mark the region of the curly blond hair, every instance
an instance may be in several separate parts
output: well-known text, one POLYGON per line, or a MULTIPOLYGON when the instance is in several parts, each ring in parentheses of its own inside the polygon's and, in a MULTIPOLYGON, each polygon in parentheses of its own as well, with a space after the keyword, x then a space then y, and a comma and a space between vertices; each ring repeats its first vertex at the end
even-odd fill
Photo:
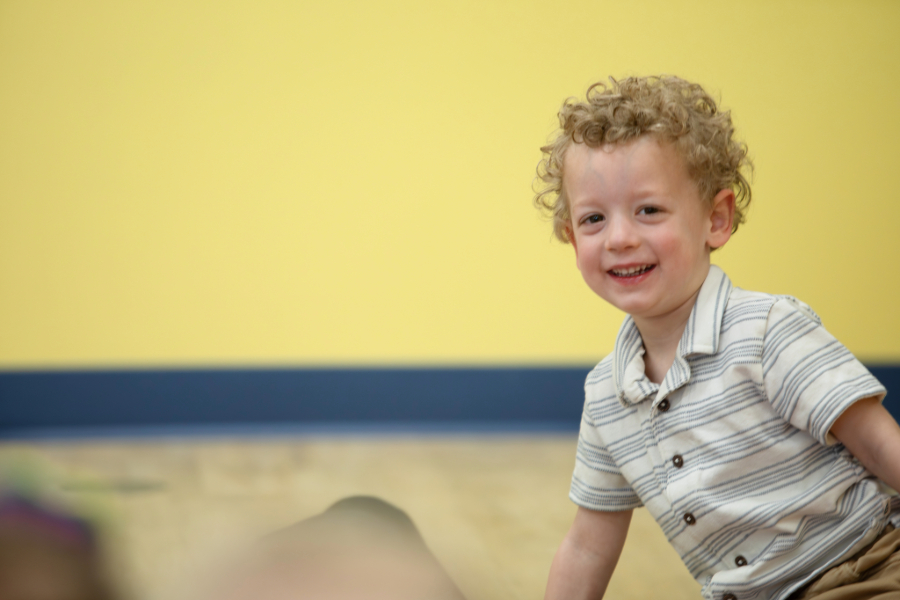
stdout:
POLYGON ((744 222, 751 197, 751 190, 748 178, 753 168, 745 143, 734 139, 734 128, 729 111, 720 111, 715 101, 700 85, 672 76, 651 76, 647 77, 631 77, 618 81, 610 76, 610 84, 599 82, 589 87, 583 102, 573 98, 567 99, 558 113, 560 127, 554 140, 540 149, 545 154, 537 169, 534 204, 551 216, 556 237, 566 243, 570 242, 570 212, 563 185, 564 160, 568 147, 573 143, 584 143, 593 148, 609 144, 624 144, 643 135, 653 135, 662 141, 673 143, 685 160, 689 175, 697 183, 701 198, 710 202, 721 189, 733 189, 736 197, 732 233, 744 222))

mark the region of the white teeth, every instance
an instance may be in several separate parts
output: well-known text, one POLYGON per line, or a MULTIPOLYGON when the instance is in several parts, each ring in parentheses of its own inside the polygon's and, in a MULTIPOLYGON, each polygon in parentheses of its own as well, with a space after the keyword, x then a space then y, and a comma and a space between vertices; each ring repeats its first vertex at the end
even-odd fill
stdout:
POLYGON ((610 271, 617 276, 632 276, 644 273, 645 272, 652 268, 652 265, 645 265, 641 266, 632 267, 627 269, 614 269, 610 271))

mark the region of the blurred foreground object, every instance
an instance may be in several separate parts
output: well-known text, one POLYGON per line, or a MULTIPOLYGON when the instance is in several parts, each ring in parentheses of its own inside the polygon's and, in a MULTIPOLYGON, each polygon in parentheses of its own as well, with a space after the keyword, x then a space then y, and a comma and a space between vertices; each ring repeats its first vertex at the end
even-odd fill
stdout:
POLYGON ((274 533, 263 539, 246 562, 223 578, 221 588, 213 596, 218 600, 298 600, 307 598, 321 600, 353 599, 384 600, 464 600, 463 595, 430 551, 410 518, 401 510, 379 499, 371 497, 351 497, 339 501, 321 514, 274 533))
POLYGON ((39 501, 16 492, 0 489, 0 600, 113 600, 114 596, 105 576, 100 548, 93 529, 89 523, 39 501))

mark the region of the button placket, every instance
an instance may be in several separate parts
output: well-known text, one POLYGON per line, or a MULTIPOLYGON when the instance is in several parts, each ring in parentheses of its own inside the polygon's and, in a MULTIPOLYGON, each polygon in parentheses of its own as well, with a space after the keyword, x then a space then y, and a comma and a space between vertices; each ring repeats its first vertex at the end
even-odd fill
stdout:
POLYGON ((742 567, 747 566, 748 562, 746 558, 742 555, 738 555, 735 559, 735 563, 737 567, 742 567))
MULTIPOLYGON (((663 450, 659 440, 661 431, 666 429, 665 420, 661 418, 665 412, 666 414, 672 407, 671 401, 667 398, 664 398, 656 404, 657 416, 661 419, 654 419, 652 422, 653 431, 658 450, 663 450)), ((684 463, 683 457, 680 454, 676 454, 670 459, 676 469, 681 469, 684 463)), ((689 525, 694 525, 697 521, 691 513, 685 513, 682 517, 685 522, 689 525)), ((670 480, 669 476, 663 475, 664 479, 660 482, 667 494, 670 480)))

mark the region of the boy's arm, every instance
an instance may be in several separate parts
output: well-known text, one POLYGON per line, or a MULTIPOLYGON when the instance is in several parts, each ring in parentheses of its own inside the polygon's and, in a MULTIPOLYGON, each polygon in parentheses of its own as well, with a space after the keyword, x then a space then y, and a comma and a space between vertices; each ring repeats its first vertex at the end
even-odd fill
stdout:
POLYGON ((556 554, 552 563, 544 600, 585 600, 602 598, 623 548, 633 511, 607 512, 595 511, 579 507, 573 524, 556 554))
POLYGON ((882 406, 877 397, 859 400, 845 410, 832 426, 831 433, 871 472, 896 491, 900 492, 900 427, 887 410, 882 406))

